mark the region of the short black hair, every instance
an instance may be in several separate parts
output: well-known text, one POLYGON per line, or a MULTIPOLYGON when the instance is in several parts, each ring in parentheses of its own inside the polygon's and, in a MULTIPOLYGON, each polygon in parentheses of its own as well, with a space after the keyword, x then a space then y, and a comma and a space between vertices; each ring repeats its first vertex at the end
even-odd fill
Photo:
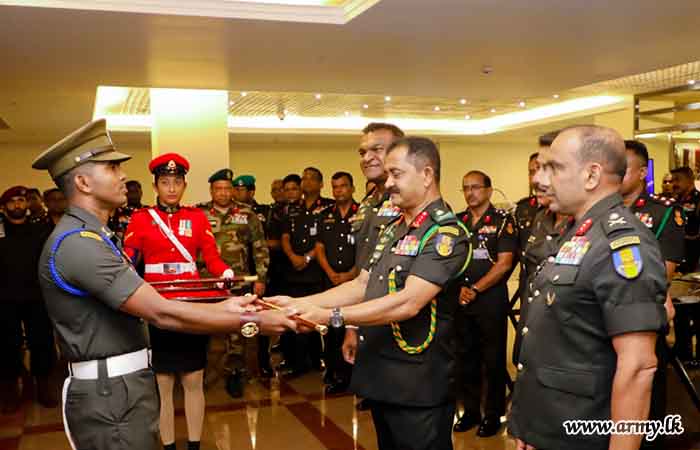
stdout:
POLYGON ((539 152, 534 152, 536 153, 532 153, 529 157, 529 162, 531 162, 537 158, 538 158, 539 154, 539 152))
POLYGON ((550 147, 560 132, 562 130, 555 130, 557 131, 552 131, 539 136, 538 141, 540 147, 550 147))
POLYGON ((49 188, 43 192, 43 196, 44 201, 46 200, 48 196, 56 192, 61 192, 61 190, 57 188, 49 188))
POLYGON ((407 147, 407 155, 411 160, 414 167, 419 168, 430 166, 433 170, 436 182, 440 183, 441 161, 439 151, 435 143, 431 140, 425 137, 409 136, 393 142, 386 151, 387 155, 397 147, 407 147))
POLYGON ((354 186, 354 181, 352 176, 350 173, 343 171, 338 171, 332 175, 332 180, 337 180, 341 178, 345 177, 349 180, 350 186, 354 186))
POLYGON ((492 187, 492 181, 490 177, 485 173, 483 171, 477 170, 472 170, 468 172, 463 176, 466 177, 471 175, 475 175, 480 176, 485 187, 489 188, 492 187))
POLYGON ((380 130, 385 130, 390 131, 395 138, 402 138, 405 136, 403 131, 395 125, 389 123, 375 122, 371 122, 362 130, 362 134, 368 134, 380 130))
POLYGON ((649 157, 647 148, 645 144, 636 140, 624 140, 626 150, 632 151, 642 162, 644 167, 648 165, 649 157))
POLYGON ((681 175, 686 177, 690 179, 694 179, 694 173, 692 169, 690 167, 686 166, 682 166, 682 167, 675 168, 670 171, 672 175, 681 175))
POLYGON ((602 165, 606 172, 613 174, 623 179, 627 169, 626 154, 624 147, 624 142, 620 135, 614 130, 610 128, 594 125, 577 125, 561 129, 559 133, 567 132, 571 131, 576 133, 579 141, 579 145, 576 151, 576 155, 580 163, 589 162, 596 162, 602 165))
POLYGON ((127 188, 128 188, 131 186, 135 186, 139 188, 140 189, 142 189, 141 183, 139 181, 135 180, 130 180, 125 183, 127 188))
POLYGON ((316 175, 317 181, 322 182, 323 182, 323 177, 322 173, 318 168, 314 167, 308 167, 304 169, 303 172, 310 171, 314 173, 316 175))
POLYGON ((27 196, 29 196, 29 194, 36 194, 37 196, 41 197, 41 193, 38 188, 27 188, 26 191, 27 196))
POLYGON ((300 186, 301 182, 301 178, 299 175, 295 174, 290 174, 286 176, 285 176, 283 180, 283 186, 287 184, 289 182, 293 182, 300 186))

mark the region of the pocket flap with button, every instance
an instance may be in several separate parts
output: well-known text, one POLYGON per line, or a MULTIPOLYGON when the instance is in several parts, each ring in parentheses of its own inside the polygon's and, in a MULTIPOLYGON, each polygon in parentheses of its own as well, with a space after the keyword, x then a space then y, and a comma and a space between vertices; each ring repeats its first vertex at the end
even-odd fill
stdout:
POLYGON ((576 279, 579 270, 579 266, 561 265, 555 265, 551 273, 550 278, 550 282, 554 285, 569 285, 574 283, 576 279))
POLYGON ((543 385, 550 388, 580 396, 594 398, 596 382, 596 375, 592 372, 581 370, 568 369, 549 367, 541 367, 536 369, 537 380, 543 385))

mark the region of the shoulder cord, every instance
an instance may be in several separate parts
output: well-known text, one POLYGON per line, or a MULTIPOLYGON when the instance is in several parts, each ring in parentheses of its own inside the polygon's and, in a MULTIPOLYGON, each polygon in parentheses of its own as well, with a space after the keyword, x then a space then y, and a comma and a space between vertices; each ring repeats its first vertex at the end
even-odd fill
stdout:
MULTIPOLYGON (((76 296, 83 297, 87 296, 88 292, 79 289, 71 285, 62 278, 56 267, 55 256, 58 249, 64 240, 71 235, 85 231, 93 233, 91 231, 80 228, 80 229, 69 230, 61 234, 52 245, 50 252, 48 263, 51 276, 55 284, 62 290, 76 296)), ((114 252, 118 257, 122 257, 121 253, 114 243, 107 237, 101 233, 99 233, 102 238, 114 252)))
MULTIPOLYGON (((400 329, 400 325, 396 322, 391 322, 392 333, 395 341, 401 350, 409 354, 419 354, 424 352, 430 345, 434 339, 437 329, 437 298, 432 298, 430 305, 430 320, 428 334, 424 341, 420 344, 416 346, 411 346, 403 337, 400 329)), ((418 254, 420 254, 429 240, 438 232, 441 225, 435 223, 423 237, 420 242, 418 254)), ((396 272, 393 268, 388 277, 388 284, 389 294, 397 293, 396 280, 396 272)), ((472 255, 471 242, 467 240, 469 247, 468 255, 461 269, 452 279, 461 276, 469 264, 472 255)), ((462 222, 457 221, 459 225, 469 237, 469 232, 462 222)))
POLYGON ((674 208, 670 207, 668 207, 666 212, 659 227, 656 232, 655 236, 657 240, 660 238, 661 234, 667 223, 674 208))

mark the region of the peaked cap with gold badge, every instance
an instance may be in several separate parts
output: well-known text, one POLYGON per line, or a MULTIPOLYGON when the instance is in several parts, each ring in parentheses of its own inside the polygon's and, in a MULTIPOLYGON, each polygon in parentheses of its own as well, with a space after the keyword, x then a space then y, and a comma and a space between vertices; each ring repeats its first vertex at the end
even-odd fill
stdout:
POLYGON ((33 169, 48 170, 51 177, 55 179, 76 167, 88 162, 123 162, 129 160, 131 156, 117 151, 112 141, 104 119, 99 119, 88 123, 76 130, 42 153, 36 158, 32 165, 33 169))

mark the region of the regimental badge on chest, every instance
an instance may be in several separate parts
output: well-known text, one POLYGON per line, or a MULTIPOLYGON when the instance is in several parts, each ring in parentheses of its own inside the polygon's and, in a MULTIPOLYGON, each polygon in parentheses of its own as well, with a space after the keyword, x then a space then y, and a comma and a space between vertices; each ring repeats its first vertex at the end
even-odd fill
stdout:
POLYGON ((393 206, 390 200, 387 200, 382 203, 382 205, 377 212, 377 216, 384 217, 397 217, 400 213, 400 208, 393 206))
POLYGON ((574 236, 571 240, 564 243, 559 250, 556 256, 555 261, 556 264, 560 264, 577 266, 581 264, 583 257, 590 248, 590 241, 584 236, 574 236))
POLYGON ((179 236, 192 237, 192 223, 190 219, 180 219, 179 221, 178 228, 178 232, 179 236))
POLYGON ((635 214, 643 224, 647 227, 651 229, 654 225, 654 221, 652 216, 650 214, 641 212, 636 212, 635 214))
POLYGON ((248 216, 244 214, 239 214, 237 213, 232 215, 231 219, 231 223, 236 224, 248 224, 248 216))

